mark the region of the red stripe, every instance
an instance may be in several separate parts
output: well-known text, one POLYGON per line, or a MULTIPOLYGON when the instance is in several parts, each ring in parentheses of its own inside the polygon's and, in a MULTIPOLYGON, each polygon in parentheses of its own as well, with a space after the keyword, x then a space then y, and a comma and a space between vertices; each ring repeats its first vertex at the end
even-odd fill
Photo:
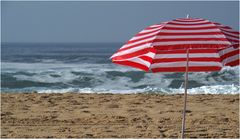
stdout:
POLYGON ((224 25, 220 26, 217 26, 224 29, 231 29, 232 31, 232 28, 228 26, 222 26, 224 25))
POLYGON ((155 31, 151 31, 143 33, 139 33, 135 35, 135 37, 140 36, 141 36, 145 35, 150 34, 155 32, 156 33, 160 30, 153 30, 155 31))
POLYGON ((137 57, 145 54, 152 51, 151 48, 144 48, 146 49, 141 49, 141 50, 130 53, 129 53, 122 55, 114 57, 113 58, 112 60, 121 60, 128 59, 133 57, 137 57))
POLYGON ((138 43, 134 45, 122 48, 120 48, 117 52, 125 51, 126 50, 136 47, 149 43, 153 42, 152 41, 151 39, 151 41, 147 41, 140 43, 138 43))
POLYGON ((235 43, 239 43, 239 40, 235 40, 227 38, 228 41, 232 43, 234 42, 235 43))
POLYGON ((148 30, 160 28, 161 27, 159 23, 159 26, 155 27, 152 27, 150 26, 144 29, 144 30, 148 30))
POLYGON ((207 21, 203 19, 195 20, 190 20, 192 19, 186 20, 182 20, 176 19, 172 21, 183 22, 196 22, 207 21))
POLYGON ((225 38, 177 38, 165 39, 161 39, 157 38, 159 39, 154 39, 153 43, 154 42, 165 42, 180 41, 229 41, 225 38))
POLYGON ((149 68, 147 66, 137 63, 130 61, 114 61, 112 62, 118 64, 132 67, 137 68, 143 70, 147 72, 149 71, 149 68))
POLYGON ((232 44, 233 48, 239 48, 240 46, 239 44, 232 44))
POLYGON ((239 36, 230 35, 223 32, 222 33, 227 37, 232 37, 238 39, 239 39, 239 36))
MULTIPOLYGON (((130 40, 125 44, 124 45, 132 44, 133 43, 144 40, 151 38, 157 35, 152 35, 150 36, 144 37, 139 39, 131 40, 130 40)), ((146 40, 146 42, 147 42, 147 41, 146 40)))
MULTIPOLYGON (((228 41, 228 39, 224 38, 178 38, 176 39, 155 39, 148 41, 143 42, 135 44, 134 45, 123 48, 120 48, 118 51, 118 52, 125 51, 125 50, 133 48, 139 46, 149 43, 156 42, 165 42, 180 41, 228 41)), ((204 45, 212 45, 210 44, 201 44, 204 45)), ((237 41, 231 41, 234 42, 239 42, 237 41)), ((132 43, 128 43, 126 44, 130 44, 132 43)), ((190 44, 193 45, 195 44, 190 44)), ((184 45, 183 43, 182 45, 184 45)), ((198 43, 197 45, 199 45, 198 43)))
POLYGON ((229 66, 235 66, 240 65, 240 59, 237 59, 237 60, 230 62, 224 65, 229 66))
POLYGON ((224 25, 221 24, 216 22, 212 22, 212 23, 221 28, 232 29, 231 27, 224 25))
POLYGON ((149 62, 149 63, 153 63, 152 62, 153 59, 151 57, 147 56, 140 56, 139 58, 149 62))
POLYGON ((221 24, 217 22, 212 22, 217 25, 221 25, 221 24))
POLYGON ((239 44, 232 44, 233 48, 239 48, 240 46, 239 44))
MULTIPOLYGON (((239 40, 235 40, 228 38, 179 38, 163 39, 160 38, 156 39, 154 39, 154 43, 155 41, 156 40, 157 43, 158 40, 169 41, 176 41, 174 40, 179 41, 186 41, 184 40, 188 41, 191 40, 189 41, 193 40, 192 41, 198 40, 200 41, 204 40, 202 41, 209 40, 216 40, 225 41, 227 40, 231 42, 239 42, 239 40)), ((135 43, 136 42, 151 38, 155 36, 157 36, 162 37, 158 35, 152 35, 150 36, 134 40, 131 41, 131 40, 126 43, 127 44, 135 43)), ((214 35, 212 36, 214 37, 214 35)))
POLYGON ((235 31, 232 31, 221 29, 224 33, 225 32, 233 34, 239 35, 239 32, 235 31))
POLYGON ((175 30, 199 30, 212 29, 216 29, 219 27, 215 26, 211 26, 207 27, 193 27, 189 28, 175 27, 164 27, 161 29, 175 30))
POLYGON ((174 20, 178 20, 185 21, 188 20, 194 21, 199 20, 204 20, 206 19, 198 18, 178 18, 174 20))
MULTIPOLYGON (((200 67, 188 67, 188 71, 190 72, 194 72, 209 71, 217 71, 221 70, 221 67, 211 66, 206 67, 202 66, 198 66, 200 67)), ((167 68, 156 68, 152 69, 152 72, 155 72, 153 73, 158 72, 184 72, 186 71, 186 67, 171 67, 167 68)))
POLYGON ((192 32, 182 33, 170 32, 172 33, 168 32, 161 32, 161 30, 158 34, 158 36, 162 35, 163 36, 170 36, 175 35, 173 36, 180 35, 178 36, 185 35, 222 35, 223 33, 219 31, 220 32, 192 32))
MULTIPOLYGON (((149 43, 156 42, 165 42, 180 41, 227 41, 230 39, 222 38, 177 38, 175 39, 155 39, 148 41, 143 42, 135 44, 131 46, 123 48, 121 48, 117 51, 119 52, 129 49, 139 46, 149 43)), ((233 40, 230 42, 237 42, 239 41, 233 40)), ((132 43, 128 43, 126 44, 130 44, 132 43)))
POLYGON ((187 49, 191 48, 192 49, 204 48, 208 49, 206 48, 211 49, 223 49, 229 47, 228 45, 218 44, 180 44, 178 45, 165 45, 165 46, 163 45, 159 46, 155 45, 154 48, 155 48, 159 51, 160 50, 166 50, 181 49, 187 49))
MULTIPOLYGON (((190 55, 192 53, 218 53, 218 50, 216 49, 190 49, 189 51, 190 55)), ((157 51, 156 54, 186 54, 186 50, 170 50, 168 51, 157 51)))
POLYGON ((182 25, 187 26, 185 25, 189 26, 200 25, 211 24, 212 26, 212 23, 211 22, 207 22, 194 24, 187 24, 177 23, 169 22, 166 24, 177 25, 182 25))
POLYGON ((227 58, 235 55, 240 54, 240 53, 239 49, 232 51, 221 56, 221 60, 223 60, 227 58))
MULTIPOLYGON (((177 38, 175 39, 154 39, 152 40, 139 43, 136 44, 128 47, 122 48, 121 48, 117 51, 119 52, 129 49, 139 46, 143 45, 147 43, 157 42, 161 42, 176 41, 225 41, 236 42, 240 42, 236 40, 234 40, 223 38, 177 38)), ((128 43, 126 44, 130 44, 132 43, 128 43)), ((149 38, 153 37, 151 36, 152 37, 147 37, 149 38)), ((144 40, 143 38, 142 40, 144 40)))
POLYGON ((136 42, 147 39, 151 38, 157 35, 151 35, 149 36, 138 39, 133 40, 129 40, 126 44, 130 44, 136 42))
MULTIPOLYGON (((160 59, 155 59, 154 58, 153 63, 160 63, 169 62, 173 62, 186 61, 186 58, 162 58, 160 59)), ((208 62, 212 61, 216 62, 220 62, 221 61, 220 58, 216 58, 206 57, 199 57, 197 58, 189 58, 189 61, 208 62)))

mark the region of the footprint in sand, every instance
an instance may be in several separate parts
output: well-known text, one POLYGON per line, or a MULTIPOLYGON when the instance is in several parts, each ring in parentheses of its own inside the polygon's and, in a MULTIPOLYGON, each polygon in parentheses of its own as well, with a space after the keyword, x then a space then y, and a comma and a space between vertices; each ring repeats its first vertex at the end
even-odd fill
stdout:
POLYGON ((143 103, 137 102, 132 102, 131 104, 135 105, 139 105, 143 103))
POLYGON ((81 112, 87 113, 90 113, 90 111, 85 110, 81 112))
POLYGON ((88 133, 84 135, 86 136, 83 136, 88 138, 90 137, 93 137, 93 134, 88 133))
POLYGON ((109 108, 119 108, 119 105, 117 104, 110 104, 106 107, 109 108))
POLYGON ((83 106, 81 107, 79 108, 81 109, 90 108, 87 106, 83 106))

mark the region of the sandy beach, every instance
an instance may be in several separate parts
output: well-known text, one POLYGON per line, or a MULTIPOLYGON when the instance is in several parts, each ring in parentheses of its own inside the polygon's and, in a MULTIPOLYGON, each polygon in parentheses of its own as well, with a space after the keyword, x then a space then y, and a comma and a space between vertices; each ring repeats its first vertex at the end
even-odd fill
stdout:
MULTIPOLYGON (((160 95, 152 94, 148 95, 140 94, 123 95, 119 94, 79 94, 75 93, 55 94, 49 94, 27 93, 22 94, 12 93, 1 93, 1 137, 11 137, 15 138, 26 137, 87 137, 149 137, 174 138, 180 137, 183 100, 183 95, 160 95)), ((230 138, 239 138, 239 95, 189 95, 187 105, 186 133, 186 137, 230 138)))

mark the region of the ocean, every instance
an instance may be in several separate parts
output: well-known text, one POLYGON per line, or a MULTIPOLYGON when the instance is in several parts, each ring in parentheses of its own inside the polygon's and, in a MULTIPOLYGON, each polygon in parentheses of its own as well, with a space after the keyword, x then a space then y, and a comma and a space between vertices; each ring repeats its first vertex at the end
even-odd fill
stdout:
MULTIPOLYGON (((110 56, 120 48, 124 44, 118 43, 3 43, 1 46, 1 92, 32 92, 36 91, 39 93, 64 93, 68 92, 85 93, 120 93, 124 94, 131 93, 153 93, 172 94, 183 93, 184 73, 146 73, 140 70, 129 67, 117 65, 111 63, 110 56)), ((235 94, 239 93, 240 86, 239 83, 239 66, 237 67, 224 67, 220 72, 203 72, 189 73, 189 94, 235 94)))

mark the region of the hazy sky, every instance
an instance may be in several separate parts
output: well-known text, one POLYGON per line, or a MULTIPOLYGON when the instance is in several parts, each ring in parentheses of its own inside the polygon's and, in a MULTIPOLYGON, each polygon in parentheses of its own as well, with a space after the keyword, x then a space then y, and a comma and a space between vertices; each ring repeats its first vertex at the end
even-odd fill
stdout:
POLYGON ((35 2, 2 2, 1 9, 2 19, 2 41, 5 42, 124 42, 145 27, 153 24, 184 17, 188 14, 192 17, 204 18, 230 26, 237 30, 239 29, 239 1, 226 2, 220 1, 208 2, 204 1, 198 2, 192 2, 188 1, 182 2, 176 2, 172 1, 166 2, 161 1, 157 2, 82 2, 78 1, 72 2, 47 2, 49 1, 35 2))

